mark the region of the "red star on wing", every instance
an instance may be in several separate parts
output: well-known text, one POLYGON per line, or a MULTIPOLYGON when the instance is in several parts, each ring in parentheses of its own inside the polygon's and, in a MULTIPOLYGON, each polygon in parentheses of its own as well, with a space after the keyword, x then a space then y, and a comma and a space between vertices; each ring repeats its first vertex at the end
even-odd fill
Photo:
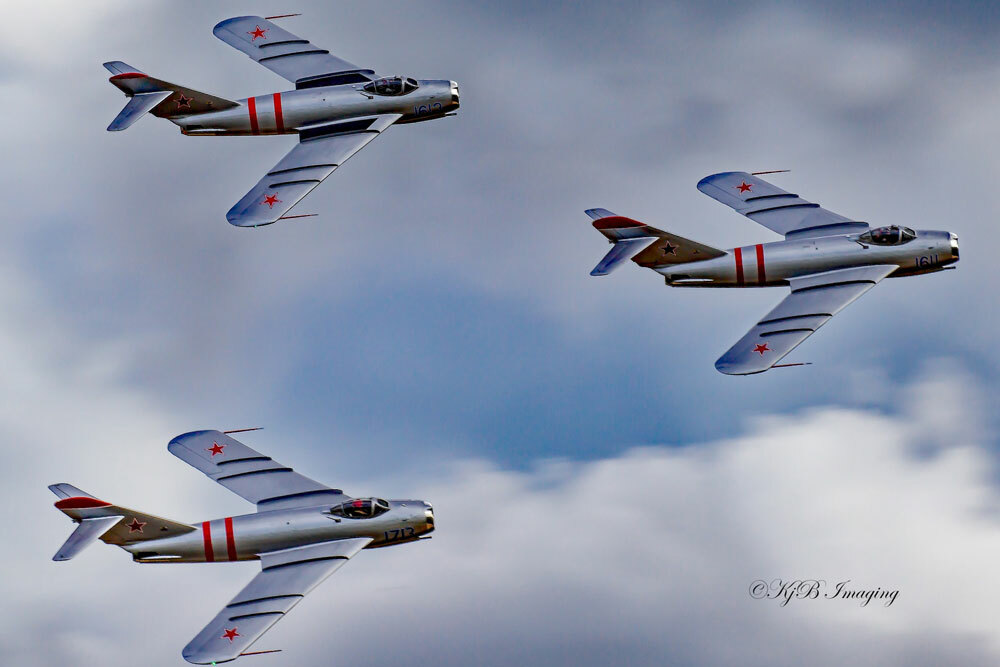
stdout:
POLYGON ((209 448, 206 448, 206 451, 210 451, 213 459, 215 455, 223 453, 223 450, 226 445, 220 445, 216 442, 213 442, 213 446, 209 448))
POLYGON ((127 525, 129 529, 129 533, 137 532, 141 533, 143 532, 143 528, 146 524, 146 522, 140 522, 137 518, 133 517, 133 520, 127 525))
POLYGON ((754 347, 754 351, 759 353, 762 357, 765 351, 770 351, 767 342, 763 344, 759 344, 754 347))
POLYGON ((266 39, 265 33, 270 29, 263 29, 257 24, 254 31, 252 31, 246 33, 252 36, 252 42, 258 38, 262 38, 266 39))
POLYGON ((741 193, 741 194, 752 190, 752 184, 748 184, 743 180, 739 186, 735 186, 741 193))
POLYGON ((176 101, 177 109, 184 108, 191 109, 191 102, 193 98, 186 97, 182 92, 176 101))
POLYGON ((232 643, 236 637, 242 636, 237 632, 237 627, 230 629, 225 629, 224 634, 220 638, 228 639, 232 643))
POLYGON ((281 203, 282 200, 277 199, 276 193, 273 195, 267 195, 261 203, 261 205, 266 204, 270 207, 268 208, 273 208, 273 205, 277 203, 281 203))

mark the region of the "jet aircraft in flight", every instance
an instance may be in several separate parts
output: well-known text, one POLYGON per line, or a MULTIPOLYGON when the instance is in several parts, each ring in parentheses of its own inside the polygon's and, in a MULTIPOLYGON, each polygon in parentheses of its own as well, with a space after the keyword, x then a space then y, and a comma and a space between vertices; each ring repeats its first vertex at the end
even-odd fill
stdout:
POLYGON ((384 500, 380 498, 355 498, 306 477, 243 444, 223 432, 208 430, 179 435, 167 445, 170 452, 228 489, 257 506, 256 513, 186 524, 119 506, 98 499, 69 484, 56 484, 49 487, 60 499, 54 505, 79 525, 53 558, 57 561, 69 560, 97 539, 126 550, 137 563, 180 563, 260 560, 261 572, 183 649, 182 656, 193 664, 216 664, 250 654, 246 650, 309 592, 361 550, 410 542, 425 538, 434 528, 433 507, 422 500, 384 500))
POLYGON ((763 372, 771 368, 833 316, 884 279, 948 270, 960 259, 957 235, 944 231, 916 231, 908 227, 893 225, 871 229, 868 223, 852 220, 783 190, 748 172, 728 172, 711 175, 698 182, 697 189, 782 236, 784 240, 723 251, 600 209, 587 210, 594 226, 614 245, 590 275, 606 275, 629 259, 664 276, 667 285, 675 287, 790 287, 790 294, 766 315, 749 332, 716 361, 715 367, 724 374, 743 375, 763 372))
POLYGON ((254 227, 271 224, 281 219, 304 216, 286 216, 289 210, 343 163, 391 125, 435 119, 454 114, 459 107, 459 85, 450 80, 422 80, 401 76, 382 76, 333 55, 259 16, 229 18, 216 25, 213 32, 218 38, 294 84, 294 90, 232 101, 154 78, 123 62, 114 60, 103 64, 112 74, 109 81, 128 96, 128 102, 107 129, 114 132, 126 129, 147 112, 175 123, 186 136, 298 134, 299 143, 227 213, 227 220, 235 226, 254 227))

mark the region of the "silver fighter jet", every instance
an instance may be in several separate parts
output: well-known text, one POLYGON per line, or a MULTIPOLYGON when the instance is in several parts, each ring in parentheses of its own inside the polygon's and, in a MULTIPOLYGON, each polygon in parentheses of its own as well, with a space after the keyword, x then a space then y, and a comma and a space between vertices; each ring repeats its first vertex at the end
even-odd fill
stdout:
POLYGON ((138 563, 186 563, 260 560, 261 571, 183 650, 182 655, 189 663, 210 664, 235 660, 315 587, 361 550, 420 540, 434 529, 433 508, 425 501, 351 497, 301 475, 219 431, 198 431, 177 436, 168 445, 169 451, 220 484, 258 507, 255 513, 188 524, 169 520, 102 501, 66 483, 48 487, 61 499, 54 505, 79 524, 53 560, 68 560, 97 539, 126 549, 138 563))
POLYGON ((697 184, 699 190, 762 225, 784 236, 784 240, 722 251, 600 209, 587 210, 594 226, 614 245, 590 275, 606 275, 629 259, 664 276, 667 285, 678 287, 790 287, 790 293, 714 364, 721 373, 735 375, 757 374, 771 368, 833 316, 884 279, 946 270, 960 258, 957 235, 942 231, 919 231, 895 225, 871 229, 868 223, 851 220, 780 189, 748 172, 728 172, 708 176, 697 184))
POLYGON ((127 104, 107 129, 112 132, 126 129, 147 112, 177 124, 184 135, 256 135, 297 134, 300 142, 226 214, 230 224, 243 227, 257 227, 281 220, 290 209, 337 168, 392 124, 424 121, 451 115, 459 108, 459 88, 453 80, 421 80, 400 76, 379 76, 331 54, 262 17, 248 16, 227 19, 214 26, 214 35, 258 63, 295 84, 294 90, 232 101, 154 78, 119 60, 103 64, 112 74, 109 81, 129 97, 127 104))

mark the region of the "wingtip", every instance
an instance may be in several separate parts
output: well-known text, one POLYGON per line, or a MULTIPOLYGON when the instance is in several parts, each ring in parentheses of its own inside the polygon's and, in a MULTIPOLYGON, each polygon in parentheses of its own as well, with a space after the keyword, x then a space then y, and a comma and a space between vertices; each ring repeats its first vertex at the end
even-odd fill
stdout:
POLYGON ((263 17, 249 15, 247 16, 242 16, 232 17, 222 20, 213 27, 213 34, 217 34, 217 30, 223 29, 230 24, 239 21, 247 19, 258 20, 264 20, 263 17))

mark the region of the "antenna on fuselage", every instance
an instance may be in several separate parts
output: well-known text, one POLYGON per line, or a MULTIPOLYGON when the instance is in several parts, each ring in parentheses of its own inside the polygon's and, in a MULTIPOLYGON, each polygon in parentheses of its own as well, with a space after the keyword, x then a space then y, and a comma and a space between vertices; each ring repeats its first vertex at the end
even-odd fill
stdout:
POLYGON ((229 434, 247 432, 251 431, 262 430, 264 427, 253 427, 251 428, 246 428, 231 430, 226 430, 222 433, 229 434))
POLYGON ((798 362, 796 363, 776 364, 770 367, 773 368, 780 368, 811 365, 813 364, 810 362, 798 362))
POLYGON ((271 650, 262 650, 250 652, 244 652, 239 654, 240 657, 247 656, 258 655, 272 653, 281 652, 281 649, 273 649, 271 650))
POLYGON ((285 18, 290 17, 301 16, 301 13, 292 13, 294 14, 289 14, 269 16, 263 17, 268 20, 285 18))
POLYGON ((792 170, 786 169, 781 170, 773 170, 765 171, 751 172, 751 175, 757 176, 762 175, 778 173, 787 173, 792 170))

